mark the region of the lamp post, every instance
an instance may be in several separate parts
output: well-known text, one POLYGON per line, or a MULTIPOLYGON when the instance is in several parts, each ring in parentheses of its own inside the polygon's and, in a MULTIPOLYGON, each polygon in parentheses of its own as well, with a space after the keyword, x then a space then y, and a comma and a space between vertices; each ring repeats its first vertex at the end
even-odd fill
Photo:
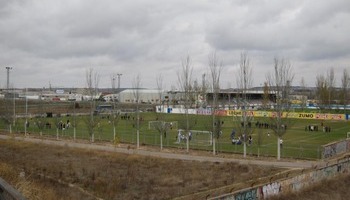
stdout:
POLYGON ((119 73, 117 74, 118 78, 118 90, 120 87, 120 79, 123 74, 119 73))
MULTIPOLYGON (((12 67, 5 67, 5 68, 7 71, 7 78, 6 93, 8 94, 10 93, 9 88, 10 90, 10 79, 9 81, 10 74, 10 70, 12 70, 12 67)), ((14 89, 13 92, 13 101, 14 99, 13 104, 14 102, 13 109, 13 114, 14 112, 13 121, 13 126, 15 126, 15 102, 14 89)), ((10 121, 9 120, 9 125, 10 133, 12 133, 12 125, 10 121)), ((9 99, 8 102, 10 102, 10 96, 7 96, 9 97, 5 97, 9 99)))
POLYGON ((116 138, 116 134, 115 121, 115 119, 116 121, 115 116, 116 118, 115 113, 116 115, 115 110, 116 109, 115 102, 115 92, 116 94, 115 87, 115 77, 116 76, 112 75, 112 95, 113 107, 112 118, 113 122, 112 120, 113 124, 113 142, 115 145, 116 138))
POLYGON ((12 70, 12 67, 6 67, 7 73, 7 83, 6 88, 8 93, 9 87, 9 80, 10 70, 12 70))
POLYGON ((118 102, 120 102, 120 82, 121 76, 124 74, 119 73, 117 74, 118 80, 118 102))

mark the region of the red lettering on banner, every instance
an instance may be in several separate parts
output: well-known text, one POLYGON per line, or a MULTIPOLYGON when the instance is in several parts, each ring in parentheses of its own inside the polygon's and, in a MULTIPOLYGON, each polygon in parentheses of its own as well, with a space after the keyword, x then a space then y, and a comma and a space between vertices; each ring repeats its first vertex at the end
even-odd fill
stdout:
POLYGON ((226 110, 216 110, 215 113, 215 115, 222 116, 226 116, 226 110))

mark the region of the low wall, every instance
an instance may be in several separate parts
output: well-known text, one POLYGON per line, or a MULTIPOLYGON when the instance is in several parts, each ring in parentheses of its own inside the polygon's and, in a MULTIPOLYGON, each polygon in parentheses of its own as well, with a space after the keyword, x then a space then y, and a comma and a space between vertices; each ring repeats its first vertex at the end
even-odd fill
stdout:
POLYGON ((330 144, 323 145, 322 158, 325 159, 331 158, 338 155, 345 153, 350 151, 350 139, 346 139, 341 141, 336 142, 328 143, 330 144))
POLYGON ((240 200, 265 199, 272 196, 279 194, 298 191, 301 189, 319 182, 324 179, 331 178, 344 173, 350 173, 350 156, 339 160, 335 163, 323 168, 318 169, 302 173, 302 174, 289 178, 282 179, 272 182, 254 187, 248 188, 229 194, 222 195, 211 199, 222 200, 240 200))
POLYGON ((20 193, 5 181, 1 178, 0 179, 0 199, 3 200, 25 200, 21 193, 20 193))

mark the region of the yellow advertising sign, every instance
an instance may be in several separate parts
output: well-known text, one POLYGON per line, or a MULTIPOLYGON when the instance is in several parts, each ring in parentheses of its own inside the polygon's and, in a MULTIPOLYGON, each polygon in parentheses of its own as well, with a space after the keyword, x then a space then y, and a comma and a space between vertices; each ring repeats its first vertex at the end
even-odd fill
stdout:
MULTIPOLYGON (((281 117, 285 117, 299 119, 315 119, 334 120, 345 120, 346 118, 345 114, 332 114, 326 113, 328 114, 320 113, 309 113, 289 112, 291 113, 284 112, 281 117)), ((276 112, 266 111, 246 111, 247 116, 262 117, 276 117, 277 113, 276 112)), ((226 116, 242 116, 243 113, 242 110, 226 110, 224 113, 224 111, 218 112, 222 115, 226 112, 226 116)))

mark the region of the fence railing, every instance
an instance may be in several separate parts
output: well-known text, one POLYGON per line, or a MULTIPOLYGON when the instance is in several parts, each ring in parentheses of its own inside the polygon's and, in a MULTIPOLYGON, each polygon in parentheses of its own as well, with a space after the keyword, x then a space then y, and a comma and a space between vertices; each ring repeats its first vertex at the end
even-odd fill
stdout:
MULTIPOLYGON (((177 134, 169 132, 166 136, 163 133, 161 137, 157 131, 149 132, 150 131, 140 130, 140 145, 159 146, 160 149, 161 138, 162 136, 162 147, 165 148, 172 148, 187 149, 186 140, 179 141, 178 143, 177 134)), ((296 145, 292 145, 284 144, 281 150, 281 156, 285 158, 304 159, 321 159, 322 150, 322 146, 303 143, 296 145)), ((27 129, 27 134, 31 136, 55 139, 63 139, 74 140, 74 132, 72 127, 64 130, 55 128, 39 130, 35 128, 31 127, 27 129)), ((246 150, 248 156, 259 157, 276 157, 277 148, 276 144, 265 144, 259 145, 253 142, 250 146, 247 142, 246 150)), ((243 154, 243 144, 237 145, 224 139, 216 140, 216 149, 217 153, 226 153, 243 154)), ((124 143, 136 145, 137 139, 136 130, 116 130, 116 143, 124 143)), ((111 130, 106 130, 102 129, 100 130, 96 130, 94 134, 94 142, 108 142, 115 144, 113 133, 111 130)), ((202 143, 196 143, 193 140, 189 142, 189 148, 195 150, 212 151, 213 148, 210 142, 202 143)), ((91 136, 86 129, 84 129, 77 127, 75 133, 75 139, 91 141, 91 136)), ((13 133, 19 134, 24 136, 24 130, 11 129, 13 133)), ((9 129, 0 129, 3 132, 9 133, 9 129)))

